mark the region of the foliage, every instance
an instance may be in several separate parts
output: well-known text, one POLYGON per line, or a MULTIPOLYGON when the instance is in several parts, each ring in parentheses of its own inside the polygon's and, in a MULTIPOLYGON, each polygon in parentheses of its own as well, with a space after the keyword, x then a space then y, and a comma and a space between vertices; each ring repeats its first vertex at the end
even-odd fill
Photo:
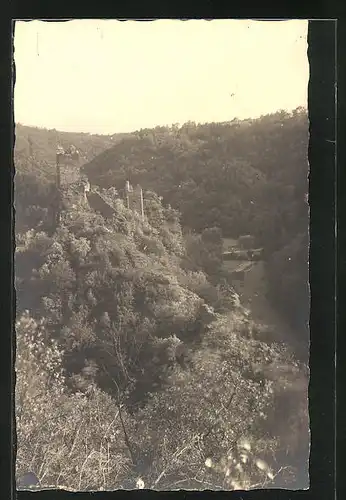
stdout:
MULTIPOLYGON (((54 342, 48 341, 45 320, 37 323, 26 311, 17 322, 17 365, 16 404, 18 449, 17 458, 17 473, 33 469, 43 485, 78 490, 116 489, 135 486, 136 480, 153 489, 196 488, 228 489, 251 488, 253 480, 261 480, 263 485, 269 484, 274 475, 265 461, 258 459, 243 441, 250 431, 252 445, 262 457, 267 449, 275 450, 275 442, 267 442, 255 437, 257 432, 253 426, 273 397, 270 384, 266 384, 258 391, 254 382, 243 378, 234 363, 235 357, 227 361, 224 353, 206 345, 203 350, 194 354, 188 369, 175 368, 167 378, 165 392, 154 392, 146 406, 130 416, 115 394, 112 399, 99 390, 85 372, 85 386, 72 394, 64 384, 64 373, 62 369, 62 353, 54 342)), ((175 358, 180 341, 173 337, 157 346, 170 346, 169 358, 175 358)), ((94 369, 90 365, 89 376, 94 369)))
POLYGON ((277 259, 277 266, 273 262, 273 254, 290 245, 297 237, 303 246, 299 252, 304 252, 308 225, 308 207, 306 201, 306 194, 308 190, 308 167, 307 160, 308 128, 307 115, 304 109, 299 108, 291 113, 282 111, 253 120, 200 124, 188 123, 179 128, 175 126, 137 132, 90 161, 84 168, 92 182, 103 187, 124 185, 126 179, 159 193, 165 201, 179 210, 182 215, 181 222, 184 228, 188 227, 200 234, 205 228, 219 227, 225 237, 236 238, 243 234, 253 234, 256 238, 258 247, 263 247, 268 267, 273 271, 268 275, 272 299, 290 321, 293 317, 296 328, 307 338, 306 327, 308 315, 308 300, 300 300, 306 293, 306 288, 299 276, 307 276, 307 258, 302 259, 293 251, 291 257, 291 269, 292 285, 280 287, 277 282, 286 270, 283 262, 277 259), (297 235, 304 235, 305 240, 299 239, 297 235))
MULTIPOLYGON (((291 113, 282 111, 253 120, 235 120, 223 123, 197 124, 190 122, 182 126, 162 127, 111 136, 96 136, 88 134, 71 134, 50 130, 43 130, 17 125, 15 154, 16 172, 16 223, 20 232, 40 225, 46 231, 52 220, 49 210, 52 205, 52 194, 49 187, 54 180, 54 163, 56 142, 66 145, 73 143, 83 152, 84 169, 92 183, 104 188, 121 190, 127 180, 134 184, 139 183, 147 190, 158 193, 169 204, 181 213, 181 224, 200 234, 205 228, 219 227, 225 237, 237 237, 244 233, 256 236, 258 247, 263 247, 269 271, 270 297, 289 321, 293 321, 298 331, 307 339, 308 303, 306 296, 307 256, 302 257, 308 237, 308 207, 306 201, 308 169, 307 158, 308 126, 306 109, 298 108, 291 113), (283 248, 291 251, 290 276, 287 286, 278 282, 286 271, 285 259, 281 259, 279 254, 283 248), (292 248, 300 243, 301 249, 292 248)), ((157 228, 163 213, 155 212, 156 198, 147 193, 146 210, 153 218, 151 224, 157 228)), ((173 236, 166 244, 177 245, 173 236)), ((218 266, 216 261, 210 267, 218 266)))
MULTIPOLYGON (((112 207, 113 215, 104 216, 86 204, 71 201, 59 227, 50 227, 51 171, 39 173, 39 160, 51 154, 55 145, 51 131, 34 132, 31 146, 36 144, 36 157, 17 148, 17 240, 16 263, 17 311, 17 385, 16 394, 18 444, 17 471, 34 470, 45 484, 63 485, 73 489, 157 488, 233 489, 285 485, 282 473, 287 464, 295 468, 307 454, 307 390, 303 370, 284 347, 257 339, 256 326, 242 304, 222 266, 223 237, 252 233, 264 250, 272 300, 301 324, 306 312, 303 287, 305 265, 306 229, 303 164, 305 113, 300 110, 291 114, 280 113, 247 122, 177 126, 140 131, 122 139, 85 166, 92 184, 98 183, 97 193, 112 207), (126 179, 144 185, 145 218, 125 207, 121 187, 126 179)), ((108 139, 82 136, 72 141, 79 148, 107 148, 108 139)))
MULTIPOLYGON (((17 454, 16 467, 18 475, 29 470, 35 471, 42 485, 79 490, 106 489, 119 488, 128 474, 131 464, 128 451, 123 438, 123 431, 119 418, 119 411, 112 400, 93 385, 89 384, 85 391, 72 394, 67 393, 62 362, 63 352, 57 347, 57 343, 46 339, 46 329, 44 320, 38 323, 25 312, 16 322, 17 338, 16 377, 16 412, 17 454)), ((125 411, 122 417, 126 419, 125 411)))
MULTIPOLYGON (((115 378, 118 384, 124 386, 138 378, 137 360, 141 361, 140 369, 148 387, 158 380, 152 369, 152 360, 155 355, 155 341, 174 334, 181 336, 183 331, 187 340, 199 329, 199 306, 204 302, 202 298, 188 289, 178 277, 185 275, 179 264, 183 248, 183 238, 178 220, 174 220, 174 227, 163 219, 160 229, 150 224, 153 219, 156 224, 156 215, 143 221, 119 202, 116 213, 108 228, 102 218, 92 213, 75 214, 50 237, 41 232, 28 232, 22 239, 21 251, 17 253, 18 307, 20 311, 29 307, 37 318, 46 317, 49 335, 53 338, 59 338, 60 343, 67 351, 65 357, 66 368, 73 373, 83 368, 83 360, 92 360, 99 365, 98 380, 102 387, 109 386, 109 377, 115 378)), ((169 216, 169 211, 156 202, 156 210, 169 216)))

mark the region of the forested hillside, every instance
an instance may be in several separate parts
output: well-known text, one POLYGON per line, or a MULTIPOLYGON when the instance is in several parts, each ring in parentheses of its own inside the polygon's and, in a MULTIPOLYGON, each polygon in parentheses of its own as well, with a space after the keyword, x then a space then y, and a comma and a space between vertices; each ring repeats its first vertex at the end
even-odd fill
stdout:
MULTIPOLYGON (((40 170, 41 162, 52 165, 55 165, 55 156, 57 144, 66 147, 73 143, 86 160, 93 158, 107 148, 111 147, 119 141, 127 137, 131 137, 131 134, 124 134, 102 135, 83 133, 64 132, 53 129, 45 129, 16 124, 15 133, 15 154, 17 162, 20 159, 27 160, 27 171, 30 172, 35 169, 40 170), (38 163, 30 165, 29 158, 34 158, 38 163)), ((20 170, 26 170, 23 165, 20 170)))
POLYGON ((162 127, 122 135, 104 136, 68 133, 17 126, 15 156, 17 170, 15 188, 16 196, 17 226, 20 231, 38 226, 44 228, 51 223, 48 214, 52 201, 55 149, 58 140, 63 146, 74 144, 84 156, 85 170, 92 184, 105 188, 114 187, 122 189, 127 179, 163 196, 164 204, 170 204, 181 212, 183 230, 190 228, 198 232, 209 227, 220 227, 224 237, 237 237, 242 234, 253 234, 257 240, 257 246, 265 248, 270 299, 301 337, 308 341, 309 294, 308 285, 308 205, 306 199, 308 188, 308 122, 306 110, 299 108, 291 113, 281 112, 252 120, 205 124, 186 123, 182 126, 162 127))
POLYGON ((193 123, 168 128, 158 127, 152 130, 142 130, 102 153, 86 165, 85 169, 92 183, 107 188, 111 186, 122 187, 127 179, 163 196, 164 202, 170 204, 182 213, 182 226, 199 232, 208 227, 220 227, 224 237, 236 238, 242 234, 251 234, 255 236, 259 247, 264 247, 267 265, 270 296, 275 305, 298 332, 307 339, 308 305, 308 208, 306 197, 308 190, 308 120, 306 110, 299 108, 291 113, 281 112, 252 120, 197 125, 193 123))
MULTIPOLYGON (((114 215, 105 217, 85 205, 73 204, 59 226, 52 229, 48 214, 53 191, 51 171, 41 169, 39 161, 53 162, 56 143, 46 144, 50 131, 31 133, 33 151, 29 154, 16 152, 16 212, 17 372, 16 403, 18 449, 17 473, 33 470, 44 484, 85 490, 129 488, 180 489, 241 489, 267 487, 307 488, 308 428, 307 399, 307 367, 295 359, 290 347, 265 338, 266 324, 257 324, 243 304, 222 264, 222 235, 235 236, 252 232, 265 249, 272 294, 292 308, 300 293, 304 300, 305 243, 307 224, 304 194, 307 188, 306 148, 307 128, 305 111, 299 110, 292 115, 279 114, 248 122, 196 125, 136 132, 107 150, 109 138, 66 135, 66 141, 87 152, 96 147, 104 151, 84 167, 90 179, 114 208, 114 215), (126 208, 121 192, 126 179, 145 187, 145 219, 126 208)), ((304 318, 306 304, 298 304, 304 318)))

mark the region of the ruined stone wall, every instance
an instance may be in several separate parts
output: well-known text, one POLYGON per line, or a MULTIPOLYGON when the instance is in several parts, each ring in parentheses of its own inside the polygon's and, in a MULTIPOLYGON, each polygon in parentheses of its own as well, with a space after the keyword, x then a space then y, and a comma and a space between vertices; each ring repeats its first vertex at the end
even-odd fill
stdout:
POLYGON ((141 214, 141 188, 142 187, 138 186, 133 189, 133 191, 127 193, 127 197, 129 208, 139 214, 141 214))

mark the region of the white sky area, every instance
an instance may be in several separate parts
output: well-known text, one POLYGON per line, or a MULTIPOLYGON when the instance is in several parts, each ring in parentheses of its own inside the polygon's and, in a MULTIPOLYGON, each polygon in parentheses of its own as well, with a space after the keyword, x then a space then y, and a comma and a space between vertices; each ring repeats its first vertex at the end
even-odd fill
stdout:
POLYGON ((15 121, 23 124, 68 131, 110 134, 175 123, 183 123, 190 120, 200 123, 229 121, 235 118, 253 118, 282 109, 291 110, 299 106, 307 107, 307 92, 309 73, 307 53, 307 38, 308 20, 274 21, 220 20, 205 21, 201 20, 182 21, 178 20, 137 21, 95 20, 73 20, 68 22, 17 21, 15 25, 14 55, 16 67, 16 81, 14 93, 15 121))

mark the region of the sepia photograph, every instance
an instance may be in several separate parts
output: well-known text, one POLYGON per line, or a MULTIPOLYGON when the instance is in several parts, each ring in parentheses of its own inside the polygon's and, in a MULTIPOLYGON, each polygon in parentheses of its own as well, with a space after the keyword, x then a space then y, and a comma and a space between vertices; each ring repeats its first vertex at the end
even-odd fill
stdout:
POLYGON ((71 491, 156 490, 216 490, 221 491, 267 489, 305 490, 309 488, 310 427, 309 422, 309 213, 308 20, 125 20, 75 19, 63 21, 19 20, 14 21, 14 166, 16 337, 15 372, 16 489, 21 490, 63 489, 71 491))

